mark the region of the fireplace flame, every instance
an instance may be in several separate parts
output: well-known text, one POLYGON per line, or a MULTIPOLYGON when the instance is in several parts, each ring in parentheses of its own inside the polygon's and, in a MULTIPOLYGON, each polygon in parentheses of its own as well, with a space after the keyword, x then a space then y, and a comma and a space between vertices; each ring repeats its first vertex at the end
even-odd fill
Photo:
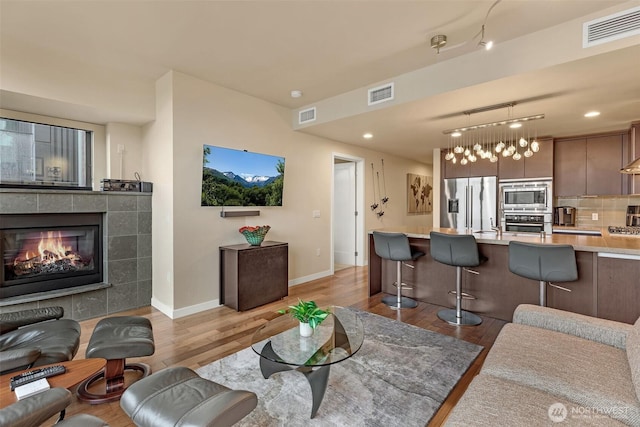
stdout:
POLYGON ((23 253, 14 258, 13 266, 17 275, 29 274, 35 271, 42 272, 51 272, 52 270, 48 266, 57 266, 68 269, 68 268, 75 269, 82 266, 82 259, 78 254, 73 251, 72 246, 65 246, 62 232, 58 231, 48 231, 45 233, 40 233, 40 239, 36 247, 35 242, 28 249, 24 249, 23 253))
POLYGON ((38 245, 38 251, 40 256, 41 262, 54 261, 67 257, 72 248, 69 246, 64 246, 62 240, 62 236, 61 232, 49 231, 48 230, 46 238, 42 237, 38 245))

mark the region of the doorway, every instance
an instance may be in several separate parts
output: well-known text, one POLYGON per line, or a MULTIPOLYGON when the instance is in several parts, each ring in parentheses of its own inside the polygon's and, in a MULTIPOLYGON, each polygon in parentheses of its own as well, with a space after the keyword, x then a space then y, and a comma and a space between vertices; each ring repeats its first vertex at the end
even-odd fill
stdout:
POLYGON ((364 185, 363 172, 364 159, 333 153, 333 186, 332 209, 332 264, 331 268, 333 272, 346 268, 365 265, 364 260, 364 219, 362 205, 364 201, 363 194, 364 185))

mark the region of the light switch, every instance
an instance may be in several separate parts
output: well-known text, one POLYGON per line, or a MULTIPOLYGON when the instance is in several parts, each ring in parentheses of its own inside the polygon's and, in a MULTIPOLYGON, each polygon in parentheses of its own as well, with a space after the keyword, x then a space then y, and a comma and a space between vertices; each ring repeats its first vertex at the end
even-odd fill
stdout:
POLYGON ((320 210, 313 210, 312 215, 313 218, 320 218, 320 210))
POLYGON ((592 213, 592 220, 596 221, 600 218, 599 217, 598 213, 592 213))

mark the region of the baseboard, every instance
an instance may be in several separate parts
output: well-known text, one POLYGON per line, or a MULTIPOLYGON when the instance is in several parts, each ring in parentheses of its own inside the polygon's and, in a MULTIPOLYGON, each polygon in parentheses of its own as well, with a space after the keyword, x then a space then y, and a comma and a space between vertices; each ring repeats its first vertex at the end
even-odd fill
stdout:
POLYGON ((308 282, 314 280, 320 279, 332 275, 332 273, 330 270, 326 270, 326 271, 315 273, 311 275, 301 277, 294 279, 288 281, 288 285, 289 287, 294 286, 308 282))
MULTIPOLYGON (((167 305, 162 303, 153 297, 151 300, 151 306, 157 309, 170 318, 175 319, 179 318, 221 306, 218 299, 213 300, 175 310, 167 305)), ((314 280, 320 279, 332 275, 330 270, 325 271, 287 281, 289 287, 301 284, 314 280)))
POLYGON ((183 317, 221 306, 218 299, 182 308, 176 310, 160 302, 154 298, 152 298, 151 303, 152 306, 160 311, 171 319, 175 319, 183 317))

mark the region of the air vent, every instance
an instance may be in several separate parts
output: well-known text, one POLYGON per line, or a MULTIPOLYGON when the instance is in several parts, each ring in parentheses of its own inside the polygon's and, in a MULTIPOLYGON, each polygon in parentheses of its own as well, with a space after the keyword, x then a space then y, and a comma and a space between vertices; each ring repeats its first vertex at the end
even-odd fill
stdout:
POLYGON ((368 104, 369 106, 392 100, 394 99, 394 82, 385 85, 369 89, 368 92, 368 104))
POLYGON ((587 22, 583 24, 583 48, 589 47, 640 34, 640 7, 636 7, 628 10, 587 22))
POLYGON ((312 107, 307 109, 299 111, 299 124, 303 124, 315 121, 316 119, 316 107, 312 107))

